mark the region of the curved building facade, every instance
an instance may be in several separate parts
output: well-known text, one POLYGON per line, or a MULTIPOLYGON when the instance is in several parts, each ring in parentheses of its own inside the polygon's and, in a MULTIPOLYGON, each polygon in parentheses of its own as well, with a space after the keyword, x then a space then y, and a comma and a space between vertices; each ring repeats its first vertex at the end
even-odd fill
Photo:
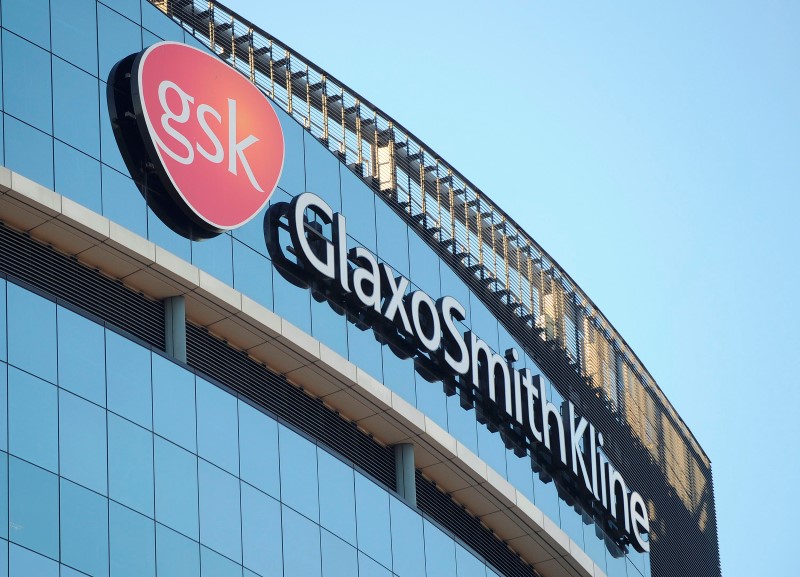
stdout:
POLYGON ((2 124, 0 183, 0 419, 0 575, 71 577, 421 577, 648 577, 720 575, 711 462, 644 366, 594 304, 538 244, 469 180, 370 102, 225 6, 200 0, 0 0, 2 124))

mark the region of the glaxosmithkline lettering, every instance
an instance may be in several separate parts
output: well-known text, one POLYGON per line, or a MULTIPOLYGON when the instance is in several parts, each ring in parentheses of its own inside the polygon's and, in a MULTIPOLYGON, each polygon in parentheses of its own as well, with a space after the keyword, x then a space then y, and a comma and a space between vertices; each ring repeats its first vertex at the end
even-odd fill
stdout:
POLYGON ((628 484, 603 453, 604 436, 566 400, 560 408, 548 399, 546 383, 542 376, 513 366, 520 356, 513 348, 500 355, 471 331, 460 332, 457 324, 465 319, 465 308, 454 298, 447 295, 435 300, 422 290, 409 291, 409 279, 397 275, 364 247, 347 248, 346 219, 313 193, 303 193, 288 203, 277 203, 269 208, 265 222, 265 233, 269 252, 277 269, 296 286, 311 288, 317 299, 327 298, 333 307, 363 329, 373 328, 378 339, 390 347, 400 358, 414 358, 415 369, 430 382, 443 381, 449 394, 455 394, 457 388, 474 402, 480 418, 493 430, 499 430, 507 444, 521 456, 530 451, 537 461, 551 473, 560 472, 587 511, 622 545, 629 543, 640 552, 649 551, 649 516, 644 500, 638 492, 629 490, 628 484))

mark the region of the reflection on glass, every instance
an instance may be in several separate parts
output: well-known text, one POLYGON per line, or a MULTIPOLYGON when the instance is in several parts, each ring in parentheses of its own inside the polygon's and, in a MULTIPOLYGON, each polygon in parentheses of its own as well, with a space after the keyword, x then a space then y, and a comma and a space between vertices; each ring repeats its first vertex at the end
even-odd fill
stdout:
MULTIPOLYGON (((10 544, 9 549, 4 555, 8 555, 7 559, 9 563, 8 568, 12 577, 21 576, 52 577, 59 577, 59 564, 55 561, 42 556, 14 544, 10 544)), ((5 566, 0 571, 1 572, 6 571, 5 566)))
POLYGON ((40 468, 12 457, 9 460, 9 537, 11 541, 54 559, 58 559, 59 543, 59 498, 58 477, 40 468))
POLYGON ((238 452, 239 436, 237 410, 237 401, 234 396, 198 376, 197 383, 198 455, 235 475, 239 475, 239 456, 238 452))
POLYGON ((58 407, 57 390, 54 386, 28 374, 11 367, 8 377, 9 433, 9 449, 11 453, 39 466, 54 472, 58 472, 58 407))
POLYGON ((4 111, 20 120, 46 133, 52 133, 52 114, 50 56, 48 52, 13 34, 3 31, 2 35, 3 47, 3 73, 5 78, 3 99, 4 111))
POLYGON ((456 568, 455 545, 454 540, 440 529, 425 519, 424 524, 424 531, 426 566, 427 575, 438 577, 457 577, 456 568))
POLYGON ((102 327, 86 318, 62 307, 58 307, 57 313, 58 335, 58 383, 61 388, 66 389, 100 406, 106 406, 105 374, 105 335, 102 327))
POLYGON ((90 73, 97 76, 97 34, 96 17, 97 5, 94 0, 50 0, 50 8, 52 15, 50 26, 52 30, 52 49, 55 54, 90 73))
POLYGON ((199 544, 160 524, 156 524, 157 562, 157 574, 172 577, 197 577, 200 573, 200 557, 199 544))
POLYGON ((165 440, 155 437, 155 486, 156 520, 196 540, 199 538, 198 511, 197 457, 165 440))
POLYGON ((456 552, 457 572, 459 577, 486 577, 486 571, 485 566, 481 561, 465 548, 458 544, 456 544, 456 552))
POLYGON ((243 483, 241 486, 242 534, 243 565, 252 569, 260 575, 266 576, 282 574, 282 568, 281 507, 278 501, 243 483))
POLYGON ((164 437, 192 452, 196 451, 196 439, 197 425, 195 415, 195 380, 194 375, 167 359, 159 355, 152 355, 153 418, 153 425, 155 433, 164 437))
POLYGON ((46 49, 50 49, 50 30, 49 5, 48 0, 5 0, 2 4, 2 22, 4 27, 36 43, 46 49))
POLYGON ((215 466, 201 459, 199 459, 200 542, 221 553, 231 559, 241 562, 242 557, 241 540, 241 528, 239 482, 236 478, 215 466))
POLYGON ((425 574, 425 554, 422 518, 419 514, 397 499, 392 496, 390 500, 393 567, 393 572, 401 577, 414 577, 425 574))
POLYGON ((319 526, 284 505, 282 509, 283 523, 283 541, 284 577, 321 577, 320 541, 319 526))
POLYGON ((78 485, 62 479, 60 497, 60 521, 61 535, 60 550, 62 562, 90 575, 108 575, 108 501, 103 497, 78 485))
POLYGON ((155 577, 155 525, 153 521, 127 508, 111 502, 109 514, 109 523, 110 563, 111 575, 115 577, 155 577))
POLYGON ((109 482, 109 497, 147 516, 153 517, 154 486, 153 467, 153 433, 109 412, 108 417, 108 440, 109 454, 108 458, 109 482))
POLYGON ((239 442, 241 479, 277 499, 280 494, 279 458, 278 445, 278 427, 277 422, 259 410, 244 402, 239 400, 239 417, 240 437, 239 442))
POLYGON ((315 445, 297 433, 281 425, 279 429, 281 492, 282 501, 286 504, 313 520, 319 520, 318 486, 317 477, 317 450, 315 445))
POLYGON ((48 135, 8 115, 3 115, 4 121, 5 149, 5 166, 47 188, 52 189, 54 185, 53 172, 53 139, 48 135))
POLYGON ((60 475, 69 479, 103 495, 107 495, 107 478, 106 411, 100 407, 63 390, 59 396, 59 408, 58 423, 59 429, 60 475))
POLYGON ((358 574, 358 561, 356 549, 351 545, 340 539, 327 531, 321 530, 321 537, 322 565, 322 577, 352 577, 358 574))
POLYGON ((54 303, 16 285, 9 282, 7 295, 8 303, 7 325, 8 335, 8 349, 9 363, 55 384, 57 375, 56 324, 56 308, 54 303))
MULTIPOLYGON (((98 44, 104 48, 99 55, 99 76, 101 80, 106 81, 113 66, 120 60, 129 55, 141 51, 141 29, 134 23, 99 2, 97 6, 98 30, 98 44)), ((138 1, 136 8, 138 13, 138 1)), ((140 19, 136 15, 136 20, 140 19)))
POLYGON ((52 58, 53 93, 52 97, 53 119, 53 134, 57 138, 95 158, 100 159, 99 103, 98 98, 99 91, 97 78, 58 58, 52 58))
POLYGON ((356 530, 354 482, 354 473, 352 467, 320 448, 318 454, 319 489, 320 507, 320 519, 321 525, 339 537, 352 544, 356 545, 356 530))
POLYGON ((148 429, 152 427, 151 354, 148 350, 112 331, 106 330, 107 397, 108 409, 148 429))
POLYGON ((392 566, 391 533, 389 502, 389 496, 386 491, 361 474, 356 473, 355 478, 356 500, 357 534, 359 549, 388 568, 392 566))

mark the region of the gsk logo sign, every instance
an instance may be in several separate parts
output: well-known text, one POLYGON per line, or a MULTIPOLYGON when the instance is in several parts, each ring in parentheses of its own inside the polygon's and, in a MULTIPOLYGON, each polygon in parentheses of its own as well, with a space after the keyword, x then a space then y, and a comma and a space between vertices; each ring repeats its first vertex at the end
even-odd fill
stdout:
POLYGON ((284 161, 284 142, 279 120, 271 104, 261 92, 243 76, 214 56, 188 45, 172 42, 161 42, 124 59, 112 70, 109 80, 109 108, 117 141, 130 172, 151 207, 165 223, 184 236, 194 239, 208 238, 243 225, 263 208, 277 185, 284 161))

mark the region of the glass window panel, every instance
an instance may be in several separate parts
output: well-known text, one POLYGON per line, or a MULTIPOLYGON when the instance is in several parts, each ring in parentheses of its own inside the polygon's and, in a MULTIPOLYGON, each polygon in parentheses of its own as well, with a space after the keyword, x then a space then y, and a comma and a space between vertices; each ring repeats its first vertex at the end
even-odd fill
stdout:
MULTIPOLYGON (((384 384, 397 393, 411 404, 416 406, 417 400, 415 389, 415 373, 412 359, 400 359, 386 346, 381 347, 383 372, 384 374, 384 384)), ((442 403, 444 406, 444 400, 442 399, 442 403)))
POLYGON ((393 572, 400 577, 414 577, 425 574, 425 555, 422 517, 416 512, 396 498, 390 497, 392 550, 393 560, 393 572))
POLYGON ((196 436, 197 426, 195 414, 195 378, 193 374, 171 361, 159 355, 152 355, 153 393, 153 422, 154 432, 170 440, 192 452, 196 452, 196 436))
POLYGON ((59 397, 60 467, 60 475, 97 492, 107 495, 107 477, 106 410, 67 392, 62 390, 59 397))
POLYGON ((155 524, 152 520, 116 503, 110 502, 109 523, 110 561, 111 577, 155 577, 155 524))
POLYGON ((419 287, 434 299, 438 299, 441 295, 439 268, 439 258, 434 252, 420 237, 415 231, 409 231, 408 235, 409 249, 409 254, 410 278, 415 285, 419 287))
POLYGON ((142 23, 143 27, 149 30, 164 40, 171 40, 179 42, 183 42, 183 31, 181 27, 165 15, 162 11, 157 8, 147 0, 141 0, 141 7, 142 23))
POLYGON ((314 337, 339 354, 346 359, 348 353, 347 340, 347 332, 345 316, 337 314, 330 306, 327 301, 319 302, 313 298, 311 300, 312 318, 312 333, 314 337))
POLYGON ((50 45, 50 33, 49 4, 48 0, 5 0, 2 4, 2 19, 4 27, 38 44, 44 48, 49 49, 50 45))
POLYGON ((352 544, 356 545, 356 532, 354 478, 353 468, 322 449, 318 447, 318 466, 320 510, 320 521, 323 527, 352 544))
MULTIPOLYGON (((98 30, 98 44, 104 48, 100 53, 99 61, 100 67, 99 71, 101 80, 106 81, 113 66, 120 60, 129 55, 141 51, 141 31, 140 27, 101 4, 97 5, 98 30)), ((138 13, 138 1, 136 8, 138 13)))
POLYGON ((205 547, 201 546, 201 577, 241 577, 242 573, 242 567, 230 560, 205 547))
POLYGON ((470 293, 470 309, 471 327, 476 336, 485 341, 496 353, 499 349, 498 340, 497 320, 487 308, 474 293, 470 293))
POLYGON ((64 565, 60 565, 60 577, 84 577, 85 574, 73 569, 68 567, 64 565))
POLYGON ((50 0, 50 7, 52 16, 50 24, 52 31, 52 51, 59 56, 92 74, 97 76, 97 37, 96 14, 97 6, 95 0, 50 0))
POLYGON ((270 203, 255 216, 242 226, 237 228, 232 231, 233 238, 266 256, 268 254, 264 234, 264 221, 266 212, 270 204, 279 200, 283 200, 285 193, 276 189, 270 199, 270 203))
POLYGON ((297 433, 283 426, 279 426, 281 497, 282 502, 291 507, 315 521, 319 518, 316 446, 308 440, 297 433))
POLYGON ((391 577, 391 572, 371 558, 359 552, 358 556, 359 570, 358 577, 391 577))
MULTIPOLYGON (((147 225, 148 239, 154 243, 166 249, 187 262, 191 262, 191 241, 177 234, 164 223, 160 219, 149 207, 147 210, 147 225)), ((147 0, 142 1, 147 2, 147 0)))
POLYGON ((61 560, 66 564, 95 577, 108 575, 108 501, 103 497, 78 485, 62 479, 61 484, 60 516, 61 528, 61 560))
POLYGON ((108 109, 108 90, 106 72, 106 76, 100 76, 99 100, 100 104, 101 148, 101 159, 103 163, 116 169, 124 174, 129 174, 114 136, 108 109))
POLYGON ((99 107, 98 97, 99 91, 97 78, 58 58, 53 58, 52 66, 53 84, 53 129, 55 137, 99 160, 100 154, 99 107))
POLYGON ((306 179, 306 190, 312 192, 327 202, 334 212, 341 212, 341 204, 339 178, 339 160, 331 153, 316 139, 310 137, 305 139, 306 179))
POLYGON ((9 363, 53 383, 56 383, 56 304, 13 283, 8 285, 8 343, 9 363))
POLYGON ((391 567, 392 558, 391 545, 391 532, 389 502, 389 496, 387 492, 365 476, 356 472, 355 479, 356 505, 358 546, 360 550, 387 567, 391 567))
POLYGON ((303 142, 304 134, 303 128, 292 118, 277 105, 270 103, 277 114, 283 131, 285 155, 281 175, 278 186, 293 196, 305 191, 305 167, 303 142))
POLYGON ((625 557, 614 558, 609 552, 606 557, 606 571, 607 577, 635 577, 632 575, 628 576, 625 557))
POLYGON ((195 242, 192 243, 192 263, 210 274, 221 281, 229 285, 233 285, 232 242, 232 238, 230 234, 223 233, 214 238, 195 242))
POLYGON ((347 322, 347 339, 349 354, 349 360, 357 366, 363 369, 371 376, 379 381, 383 380, 383 371, 381 345, 376 339, 373 329, 360 330, 354 323, 347 322))
POLYGON ((455 541, 452 538, 430 522, 426 520, 424 522, 424 531, 426 566, 427 575, 431 577, 457 577, 456 567, 455 541))
POLYGON ((277 271, 273 276, 274 306, 275 312, 305 332, 311 333, 310 291, 306 289, 302 289, 290 283, 277 271))
MULTIPOLYGON (((9 577, 9 542, 0 539, 0 577, 9 577)), ((24 574, 27 576, 27 573, 24 574)))
POLYGON ((284 505, 282 509, 284 577, 320 577, 321 573, 320 542, 319 526, 284 505))
POLYGON ((58 472, 58 404, 57 389, 52 385, 12 367, 9 371, 8 380, 9 428, 9 451, 17 456, 54 472, 58 472))
POLYGON ((149 429, 152 427, 152 404, 150 351, 120 335, 112 331, 106 330, 107 397, 109 409, 149 429))
POLYGON ((529 456, 518 457, 510 452, 507 457, 506 464, 509 482, 513 485, 532 502, 534 502, 533 482, 531 465, 531 461, 529 456))
POLYGON ((103 327, 76 313, 62 307, 57 307, 58 343, 58 380, 59 386, 104 407, 106 402, 105 377, 105 336, 103 327))
POLYGON ((199 544, 160 524, 156 524, 157 552, 157 575, 172 577, 197 577, 200 573, 200 557, 199 544))
POLYGON ((459 394, 447 398, 447 407, 448 419, 447 424, 448 430, 454 437, 477 455, 477 424, 474 409, 467 410, 461 407, 459 394))
POLYGON ((109 412, 108 417, 108 448, 109 494, 111 498, 148 516, 153 517, 154 488, 153 471, 153 436, 151 432, 109 412))
POLYGON ((59 498, 58 479, 55 475, 35 466, 12 457, 9 460, 9 534, 10 540, 54 559, 58 557, 59 545, 59 498))
POLYGON ((554 482, 545 483, 540 480, 538 475, 534 473, 534 487, 535 503, 538 508, 553 521, 560 526, 560 519, 559 500, 556 488, 554 482))
POLYGON ((446 263, 442 262, 439 267, 440 277, 440 285, 441 289, 440 296, 452 296, 465 308, 466 318, 466 323, 469 324, 469 290, 464 283, 446 263))
MULTIPOLYGON (((4 539, 8 538, 9 521, 8 516, 8 491, 9 487, 8 478, 8 456, 4 453, 0 453, 0 523, 2 523, 2 527, 0 527, 0 536, 4 539)), ((0 550, 4 546, 4 542, 0 542, 0 550)), ((2 567, 1 563, 0 568, 2 567)))
POLYGON ((251 568, 261 576, 282 575, 281 518, 281 507, 279 502, 246 484, 241 484, 242 536, 243 560, 244 566, 251 568))
POLYGON ((442 383, 438 382, 430 383, 418 374, 414 374, 414 381, 416 402, 416 406, 424 413, 432 418, 438 424, 445 429, 447 428, 447 400, 448 398, 444 392, 442 383))
POLYGON ((0 363, 0 451, 8 451, 8 396, 7 373, 7 365, 4 363, 0 363))
POLYGON ((6 330, 0 330, 0 360, 7 361, 7 332, 8 328, 7 321, 6 303, 7 299, 7 284, 5 279, 0 279, 0 327, 6 326, 6 330))
POLYGON ((233 280, 235 288, 263 306, 273 309, 272 285, 272 264, 270 260, 242 243, 234 240, 233 247, 233 280))
POLYGON ((75 149, 55 140, 54 145, 54 167, 55 191, 98 213, 102 213, 101 182, 101 168, 99 162, 75 149))
POLYGON ((478 434, 478 453, 480 457, 484 461, 498 473, 502 476, 506 478, 506 450, 499 433, 493 433, 489 431, 485 425, 478 424, 477 430, 478 434))
POLYGON ((48 188, 53 188, 53 139, 48 135, 8 115, 4 115, 5 155, 5 161, 6 167, 48 188))
POLYGON ((377 238, 378 254, 381 260, 387 263, 394 269, 404 276, 409 278, 408 247, 408 227, 401 219, 384 201, 376 199, 375 203, 376 211, 376 222, 382 223, 377 232, 377 238))
POLYGON ((597 525, 592 523, 588 525, 584 524, 582 528, 583 530, 583 549, 602 570, 606 571, 605 551, 606 549, 602 536, 598 537, 596 533, 597 525))
POLYGON ((155 479, 156 501, 156 520, 196 540, 199 538, 198 513, 197 457, 159 437, 155 437, 155 479))
POLYGON ((345 166, 340 164, 341 191, 342 201, 342 213, 346 219, 347 234, 375 254, 377 248, 375 212, 375 193, 351 171, 345 166))
POLYGON ((240 562, 242 558, 241 547, 240 484, 238 479, 215 466, 201 459, 199 465, 200 542, 230 558, 240 562))
POLYGON ((147 238, 147 209, 146 202, 132 179, 125 175, 127 171, 123 174, 106 166, 102 166, 101 175, 102 181, 102 203, 104 216, 137 234, 143 237, 147 238))
POLYGON ((485 566, 477 557, 460 545, 456 544, 456 552, 457 572, 459 577, 485 577, 486 573, 485 566))
POLYGON ((55 561, 13 544, 12 543, 8 549, 8 569, 11 577, 59 577, 59 564, 55 561))
POLYGON ((323 577, 353 577, 358 575, 358 563, 357 550, 351 545, 325 530, 321 530, 322 571, 323 577))
POLYGON ((276 421, 245 402, 239 400, 240 454, 241 479, 278 499, 280 493, 279 457, 278 448, 278 426, 276 421))
POLYGON ((235 396, 208 382, 198 377, 197 384, 198 453, 200 457, 212 462, 238 477, 239 471, 237 404, 237 400, 235 396))
POLYGON ((104 0, 105 3, 121 14, 132 20, 138 24, 141 20, 140 4, 139 0, 104 0))
POLYGON ((570 538, 574 541, 582 548, 584 548, 583 529, 582 516, 569 506, 563 500, 559 504, 560 510, 560 515, 561 527, 570 538))
POLYGON ((52 132, 52 118, 50 53, 14 35, 4 31, 2 36, 3 40, 3 72, 5 77, 4 88, 4 110, 8 113, 38 129, 48 133, 52 132))

